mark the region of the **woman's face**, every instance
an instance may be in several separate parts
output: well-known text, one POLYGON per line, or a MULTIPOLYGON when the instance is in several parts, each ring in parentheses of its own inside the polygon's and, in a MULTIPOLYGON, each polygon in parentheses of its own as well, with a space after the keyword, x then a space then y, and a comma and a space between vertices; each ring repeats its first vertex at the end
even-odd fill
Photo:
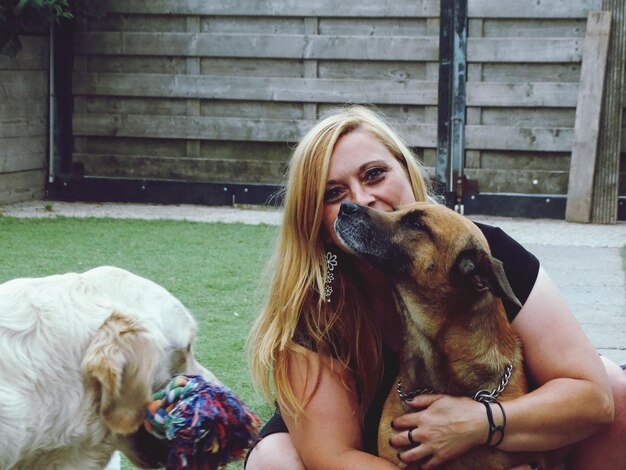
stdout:
POLYGON ((384 211, 392 211, 402 205, 415 202, 415 197, 405 168, 371 132, 364 130, 357 130, 340 137, 332 154, 324 198, 323 219, 322 223, 324 236, 338 246, 341 247, 333 227, 341 202, 345 200, 384 211))

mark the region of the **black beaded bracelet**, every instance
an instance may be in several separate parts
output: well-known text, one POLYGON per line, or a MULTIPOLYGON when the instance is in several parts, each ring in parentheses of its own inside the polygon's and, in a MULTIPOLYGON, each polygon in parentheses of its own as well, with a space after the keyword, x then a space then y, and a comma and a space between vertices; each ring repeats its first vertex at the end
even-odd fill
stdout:
POLYGON ((502 413, 503 421, 502 425, 496 425, 494 421, 493 413, 489 403, 485 402, 481 402, 485 405, 489 426, 489 432, 487 440, 484 444, 492 446, 497 446, 503 441, 504 437, 506 422, 506 415, 502 406, 497 400, 492 402, 499 406, 502 413), (499 440, 495 443, 492 443, 493 438, 495 433, 501 432, 499 440))

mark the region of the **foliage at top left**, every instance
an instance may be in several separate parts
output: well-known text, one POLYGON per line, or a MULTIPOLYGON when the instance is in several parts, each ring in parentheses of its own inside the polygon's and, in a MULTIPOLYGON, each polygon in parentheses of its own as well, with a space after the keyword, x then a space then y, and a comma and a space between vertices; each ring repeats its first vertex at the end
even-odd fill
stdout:
POLYGON ((99 17, 102 13, 98 0, 0 0, 0 54, 15 57, 22 47, 20 36, 26 32, 39 29, 40 30, 46 25, 55 26, 62 23, 90 17, 99 17))

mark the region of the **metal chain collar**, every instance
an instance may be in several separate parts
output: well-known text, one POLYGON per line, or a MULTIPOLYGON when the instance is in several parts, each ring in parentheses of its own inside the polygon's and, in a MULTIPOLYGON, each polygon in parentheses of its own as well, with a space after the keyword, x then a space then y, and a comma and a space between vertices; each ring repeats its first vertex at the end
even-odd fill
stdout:
MULTIPOLYGON (((478 391, 473 395, 471 396, 473 400, 484 403, 493 403, 506 387, 511 377, 513 368, 512 364, 508 364, 505 369, 502 379, 496 388, 491 392, 484 389, 478 391)), ((418 395, 440 393, 430 389, 424 388, 415 390, 411 392, 404 392, 400 379, 397 384, 397 393, 400 399, 404 401, 409 401, 418 395)))

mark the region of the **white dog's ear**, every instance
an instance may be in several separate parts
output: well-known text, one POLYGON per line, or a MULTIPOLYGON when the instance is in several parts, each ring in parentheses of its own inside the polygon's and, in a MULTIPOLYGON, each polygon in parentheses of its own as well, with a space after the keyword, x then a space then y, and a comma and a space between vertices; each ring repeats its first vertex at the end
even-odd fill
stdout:
POLYGON ((163 357, 161 343, 152 330, 132 319, 118 312, 113 312, 98 330, 87 349, 82 365, 85 378, 95 389, 96 403, 99 407, 99 412, 106 426, 115 433, 128 434, 137 430, 142 423, 146 405, 152 398, 152 383, 158 360, 163 357))

